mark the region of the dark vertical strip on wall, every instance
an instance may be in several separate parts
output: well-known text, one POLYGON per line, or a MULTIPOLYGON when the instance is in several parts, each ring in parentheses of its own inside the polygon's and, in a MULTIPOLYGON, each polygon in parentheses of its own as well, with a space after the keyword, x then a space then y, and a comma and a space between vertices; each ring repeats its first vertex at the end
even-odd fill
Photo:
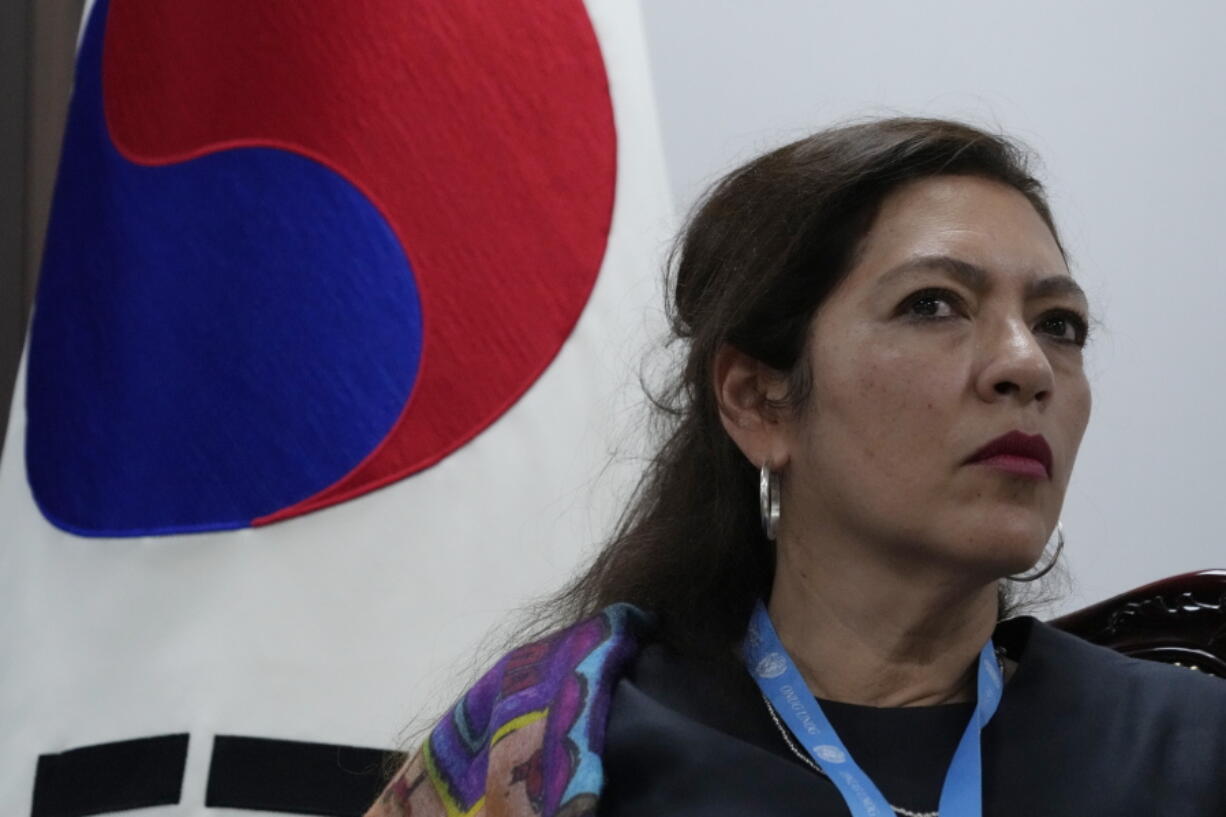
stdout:
POLYGON ((0 451, 2 455, 13 389, 38 272, 72 80, 76 40, 85 0, 3 0, 0 4, 0 451))
MULTIPOLYGON (((0 429, 6 429, 14 379, 22 344, 25 319, 24 297, 26 212, 26 169, 30 46, 30 19, 32 0, 12 0, 0 4, 0 429)), ((0 453, 3 453, 3 436, 0 436, 0 453)))

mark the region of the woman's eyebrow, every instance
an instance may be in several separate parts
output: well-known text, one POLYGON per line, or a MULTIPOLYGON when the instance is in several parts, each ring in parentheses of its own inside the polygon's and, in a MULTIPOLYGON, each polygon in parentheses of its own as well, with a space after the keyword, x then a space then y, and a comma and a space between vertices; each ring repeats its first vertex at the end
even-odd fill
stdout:
MULTIPOLYGON (((878 281, 878 286, 885 287, 903 277, 908 277, 924 270, 938 269, 945 272, 970 289, 980 293, 989 287, 991 275, 987 270, 971 262, 944 254, 919 255, 904 261, 885 272, 878 281)), ((1025 295, 1027 299, 1033 299, 1065 295, 1088 301, 1084 291, 1070 275, 1054 275, 1030 281, 1026 286, 1025 295)))

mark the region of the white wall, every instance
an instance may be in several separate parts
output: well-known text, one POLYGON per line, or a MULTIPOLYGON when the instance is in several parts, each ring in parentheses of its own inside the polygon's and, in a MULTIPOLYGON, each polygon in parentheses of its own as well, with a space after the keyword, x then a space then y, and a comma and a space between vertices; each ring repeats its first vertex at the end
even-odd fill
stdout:
POLYGON ((1066 611, 1169 574, 1226 565, 1219 503, 1226 501, 1226 388, 1221 353, 1226 344, 1226 275, 1220 223, 1226 215, 1226 171, 1220 158, 1226 129, 1226 54, 1221 47, 1226 5, 1213 2, 1079 2, 1036 0, 1020 5, 967 0, 823 2, 808 0, 645 0, 643 5, 671 184, 682 213, 705 183, 758 152, 848 116, 894 112, 959 117, 1005 130, 1037 150, 1074 267, 1102 322, 1087 360, 1096 401, 1063 516, 1074 588, 1054 609, 1066 611))

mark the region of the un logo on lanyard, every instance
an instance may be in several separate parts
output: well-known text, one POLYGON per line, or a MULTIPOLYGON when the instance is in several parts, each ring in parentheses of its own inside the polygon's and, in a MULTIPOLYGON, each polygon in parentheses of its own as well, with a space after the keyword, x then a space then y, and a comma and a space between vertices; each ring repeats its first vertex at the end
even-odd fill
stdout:
POLYGON ((787 668, 787 662, 785 657, 777 652, 772 652, 764 656, 756 665, 755 671, 758 676, 767 679, 777 678, 785 672, 787 668))

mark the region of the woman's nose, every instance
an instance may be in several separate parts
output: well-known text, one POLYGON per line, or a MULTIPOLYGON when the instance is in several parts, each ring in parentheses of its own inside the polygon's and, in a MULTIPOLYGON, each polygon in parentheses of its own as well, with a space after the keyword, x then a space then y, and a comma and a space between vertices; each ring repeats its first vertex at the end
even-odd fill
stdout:
POLYGON ((1023 404, 1033 401, 1044 402, 1051 393, 1054 377, 1049 359, 1038 338, 1023 319, 1011 319, 1002 322, 984 338, 983 358, 984 362, 978 377, 977 389, 982 399, 989 402, 1012 398, 1023 404))

